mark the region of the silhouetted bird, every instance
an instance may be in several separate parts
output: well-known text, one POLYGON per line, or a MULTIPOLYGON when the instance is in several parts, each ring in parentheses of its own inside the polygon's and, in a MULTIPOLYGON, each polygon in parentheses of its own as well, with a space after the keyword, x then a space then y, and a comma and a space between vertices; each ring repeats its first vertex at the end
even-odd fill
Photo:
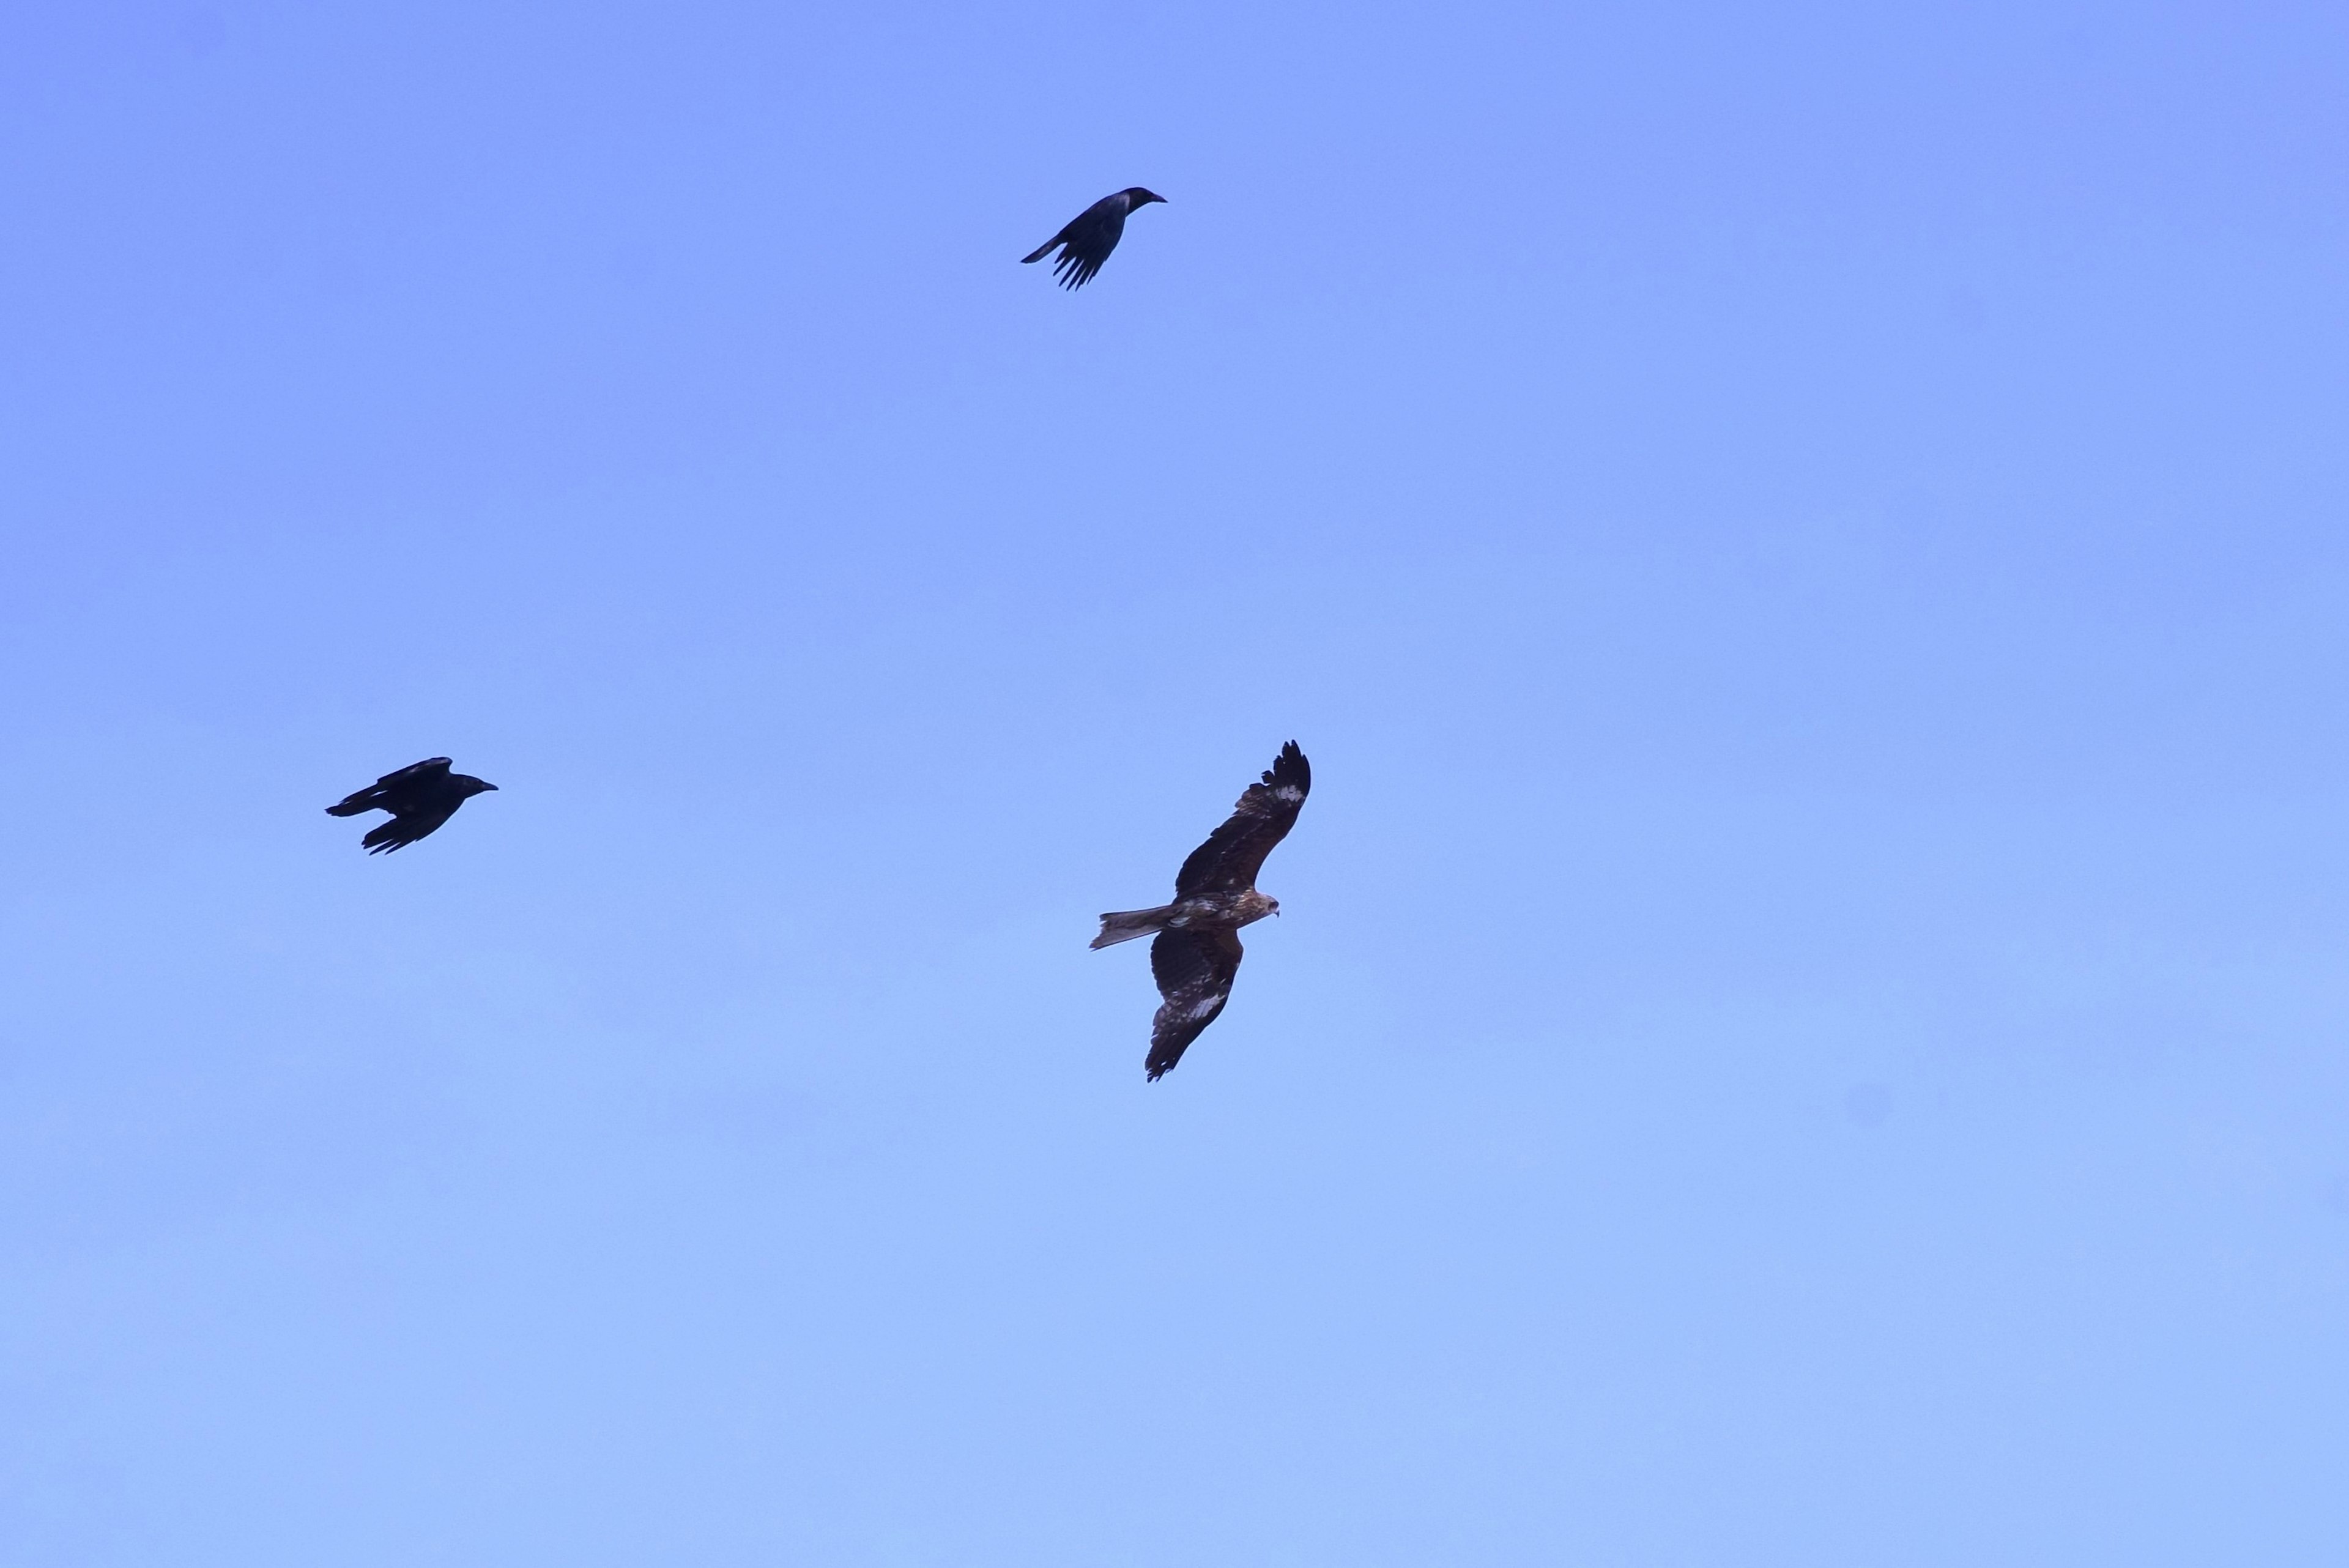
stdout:
POLYGON ((1153 1082, 1174 1066, 1186 1048, 1219 1013, 1227 1000, 1243 952, 1237 929, 1279 911, 1277 900, 1257 891, 1253 884, 1270 851, 1291 830, 1310 786, 1310 766, 1293 740, 1284 746, 1272 768, 1242 794, 1232 815, 1188 857, 1178 871, 1175 903, 1149 909, 1103 914, 1101 932, 1090 945, 1096 950, 1155 931, 1150 962, 1164 1003, 1154 1015, 1146 1074, 1153 1082))
POLYGON ((326 810, 332 815, 347 817, 378 809, 391 813, 390 820, 375 826, 361 842, 370 854, 388 852, 413 843, 440 828, 469 797, 499 787, 473 776, 451 774, 449 757, 430 758, 381 777, 375 784, 354 793, 326 810))
POLYGON ((1144 205, 1166 200, 1143 188, 1133 186, 1093 203, 1035 252, 1023 258, 1023 265, 1040 261, 1059 246, 1061 252, 1054 271, 1066 288, 1074 289, 1092 278, 1119 243, 1128 214, 1144 205))

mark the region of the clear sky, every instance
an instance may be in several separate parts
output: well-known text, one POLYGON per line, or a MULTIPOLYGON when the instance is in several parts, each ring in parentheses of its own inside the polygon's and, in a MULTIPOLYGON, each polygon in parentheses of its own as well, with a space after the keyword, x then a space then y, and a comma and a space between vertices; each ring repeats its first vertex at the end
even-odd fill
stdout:
POLYGON ((698 1567, 2323 1565, 2349 1562, 2349 18, 2338 4, 978 5, 26 2, 0 19, 0 1558, 32 1568, 698 1567), (1164 1083, 1142 1078, 1153 992, 1140 947, 1088 952, 1096 912, 1164 898, 1178 862, 1292 735, 1316 771, 1228 1011, 1164 1083), (414 849, 370 860, 325 804, 431 753, 502 785, 414 849), (1166 195, 1077 295, 1016 260, 1096 196, 1137 182, 1166 195))

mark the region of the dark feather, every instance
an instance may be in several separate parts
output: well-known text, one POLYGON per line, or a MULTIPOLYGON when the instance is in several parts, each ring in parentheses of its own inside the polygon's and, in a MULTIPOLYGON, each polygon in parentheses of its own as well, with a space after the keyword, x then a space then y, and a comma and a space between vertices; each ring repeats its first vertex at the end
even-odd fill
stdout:
POLYGON ((1164 1000, 1154 1019, 1151 1045, 1145 1063, 1147 1077, 1154 1082, 1174 1066, 1187 1047, 1220 1012, 1227 999, 1244 952, 1236 932, 1229 929, 1163 929, 1154 940, 1151 951, 1152 972, 1164 1000))
POLYGON ((353 793, 336 805, 325 809, 331 815, 341 816, 356 815, 370 809, 394 809, 382 803, 402 794, 410 787, 423 785, 427 781, 447 777, 452 760, 446 757, 435 757, 415 763, 383 776, 373 785, 353 793))
POLYGON ((390 820, 373 826, 361 841, 369 854, 387 853, 411 844, 439 829, 471 795, 497 788, 482 780, 450 773, 450 758, 435 756, 383 776, 372 786, 355 792, 326 810, 330 815, 349 816, 375 809, 390 813, 390 820))
POLYGON ((1292 828, 1310 787, 1310 764, 1293 740, 1285 744, 1274 765, 1243 793, 1232 815, 1184 863, 1177 875, 1176 898, 1182 898, 1206 892, 1237 892, 1252 888, 1268 856, 1292 828))
POLYGON ((1101 199, 1067 224, 1055 236, 1023 259, 1023 265, 1042 260, 1057 247, 1061 252, 1053 271, 1065 288, 1075 289, 1092 279, 1118 244, 1128 215, 1142 205, 1164 200, 1142 187, 1133 187, 1101 199))
POLYGON ((373 827, 361 840, 369 854, 389 853, 414 843, 442 826, 454 813, 455 806, 446 810, 424 812, 412 811, 395 815, 373 827))

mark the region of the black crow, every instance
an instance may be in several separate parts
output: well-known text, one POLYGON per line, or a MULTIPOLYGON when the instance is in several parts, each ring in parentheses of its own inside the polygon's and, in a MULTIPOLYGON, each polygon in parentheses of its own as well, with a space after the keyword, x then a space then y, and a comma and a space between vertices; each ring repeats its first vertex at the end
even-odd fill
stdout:
POLYGON ((1142 187, 1132 187, 1097 201, 1036 251, 1023 258, 1023 265, 1039 262, 1059 246, 1062 250, 1055 266, 1055 275, 1071 290, 1092 279, 1118 244, 1128 214, 1151 202, 1164 202, 1165 199, 1142 187))
POLYGON ((391 813, 390 820, 374 826, 361 841, 370 855, 395 850, 434 833, 471 796, 499 787, 473 776, 451 774, 449 757, 430 758, 381 777, 375 784, 354 793, 326 810, 332 815, 346 817, 378 809, 391 813))

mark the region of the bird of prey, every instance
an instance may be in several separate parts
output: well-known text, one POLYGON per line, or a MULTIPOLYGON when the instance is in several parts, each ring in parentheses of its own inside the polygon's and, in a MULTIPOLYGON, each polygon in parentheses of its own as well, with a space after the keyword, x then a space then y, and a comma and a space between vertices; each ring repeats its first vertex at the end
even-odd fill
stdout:
POLYGON ((439 829, 470 796, 499 787, 475 777, 450 773, 450 758, 436 756, 394 772, 326 809, 330 815, 347 817, 378 809, 391 813, 390 820, 376 825, 361 840, 369 854, 387 853, 415 842, 439 829))
POLYGON ((1062 228, 1053 238, 1023 259, 1023 265, 1041 261, 1058 246, 1061 253, 1055 265, 1055 275, 1071 291, 1093 277, 1119 243, 1128 214, 1147 204, 1164 202, 1164 198, 1137 185, 1099 200, 1062 228))
POLYGON ((1278 901, 1256 890, 1254 883, 1267 857, 1294 825, 1310 786, 1310 766, 1294 741, 1285 743, 1273 766, 1243 793, 1232 815, 1184 863, 1177 874, 1175 902, 1154 909, 1102 914, 1101 932, 1090 945, 1096 950, 1154 932, 1150 963, 1164 1002, 1154 1017, 1145 1074, 1154 1082, 1174 1067, 1187 1047, 1225 1007, 1243 953, 1237 929, 1279 911, 1278 901))

